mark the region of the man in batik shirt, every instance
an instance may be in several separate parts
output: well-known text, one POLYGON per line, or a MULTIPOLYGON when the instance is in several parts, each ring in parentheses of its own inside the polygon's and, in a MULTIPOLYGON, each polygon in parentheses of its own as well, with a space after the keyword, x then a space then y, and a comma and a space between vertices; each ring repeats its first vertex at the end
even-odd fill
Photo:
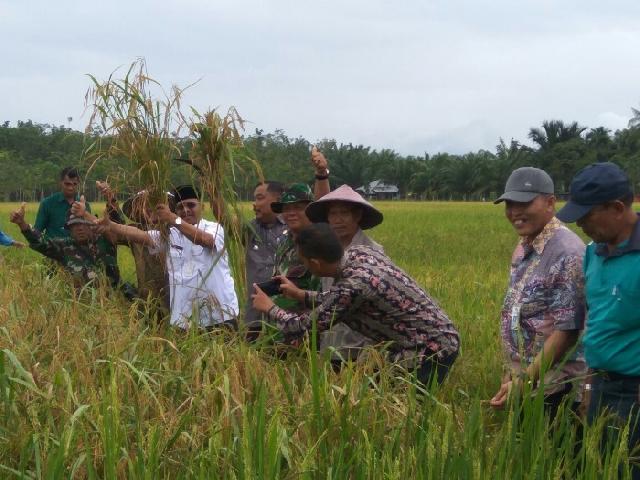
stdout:
MULTIPOLYGON (((459 344, 459 334, 445 313, 414 280, 398 267, 384 254, 367 246, 353 246, 345 252, 338 238, 329 225, 318 223, 305 228, 296 236, 295 243, 298 254, 303 264, 317 277, 332 277, 336 280, 327 292, 306 291, 297 287, 285 277, 281 277, 281 289, 286 296, 313 308, 318 330, 326 330, 332 323, 345 322, 354 330, 371 339, 376 344, 388 348, 389 360, 417 373, 417 377, 424 385, 433 381, 442 382, 458 354, 459 344)), ((266 313, 284 334, 293 334, 309 330, 312 325, 312 312, 291 312, 280 307, 255 285, 254 289, 253 302, 255 308, 266 313)))
MULTIPOLYGON (((582 265, 585 247, 581 239, 555 218, 555 202, 553 181, 545 171, 531 167, 523 167, 514 171, 508 179, 504 194, 494 203, 505 202, 507 218, 521 238, 512 257, 510 281, 501 313, 501 329, 503 343, 508 360, 507 370, 498 393, 489 402, 494 408, 503 408, 513 387, 521 388, 525 380, 535 385, 543 383, 546 409, 553 418, 563 398, 573 390, 578 397, 581 391, 580 383, 586 372, 585 363, 576 345, 584 323, 585 313, 582 265)), ((574 398, 573 408, 577 406, 579 398, 574 398)))

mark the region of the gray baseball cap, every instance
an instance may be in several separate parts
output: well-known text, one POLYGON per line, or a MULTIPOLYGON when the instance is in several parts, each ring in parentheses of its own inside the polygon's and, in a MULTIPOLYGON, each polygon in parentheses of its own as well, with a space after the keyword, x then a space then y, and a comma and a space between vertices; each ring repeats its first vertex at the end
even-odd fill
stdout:
POLYGON ((543 170, 533 167, 521 167, 512 172, 506 183, 504 194, 497 199, 494 203, 496 204, 507 200, 524 203, 532 201, 536 197, 541 194, 554 194, 554 183, 550 176, 543 170))

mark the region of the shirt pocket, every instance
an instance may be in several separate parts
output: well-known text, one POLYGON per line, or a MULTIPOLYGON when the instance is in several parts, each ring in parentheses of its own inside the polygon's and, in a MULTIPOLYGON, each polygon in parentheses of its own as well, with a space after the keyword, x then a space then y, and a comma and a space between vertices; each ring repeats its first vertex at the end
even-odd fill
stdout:
POLYGON ((640 328, 640 309, 637 307, 640 302, 640 290, 631 288, 624 285, 610 285, 586 289, 589 312, 596 317, 603 317, 611 326, 615 325, 628 329, 636 329, 640 328))
POLYGON ((624 285, 618 285, 611 288, 611 293, 615 298, 614 308, 612 310, 615 316, 613 320, 623 326, 637 329, 640 328, 640 308, 637 307, 640 305, 640 290, 631 288, 624 285))

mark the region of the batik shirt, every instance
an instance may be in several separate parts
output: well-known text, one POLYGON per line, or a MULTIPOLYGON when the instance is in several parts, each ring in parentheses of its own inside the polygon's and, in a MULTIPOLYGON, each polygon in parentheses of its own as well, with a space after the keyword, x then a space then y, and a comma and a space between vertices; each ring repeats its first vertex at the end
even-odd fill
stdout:
MULTIPOLYGON (((291 233, 289 233, 285 241, 280 244, 276 253, 276 259, 273 276, 280 275, 284 275, 290 279, 300 288, 304 290, 316 291, 320 289, 320 279, 314 276, 308 271, 299 258, 291 233)), ((303 310, 306 308, 295 300, 287 298, 282 295, 277 295, 271 298, 277 306, 290 310, 303 310)))
MULTIPOLYGON (((512 256, 510 281, 501 313, 501 330, 503 343, 512 371, 517 374, 530 365, 541 350, 547 338, 556 330, 583 330, 585 316, 584 281, 582 268, 585 246, 581 239, 554 217, 533 241, 520 240, 512 256)), ((548 371, 545 380, 545 394, 553 393, 565 389, 564 381, 583 376, 586 369, 581 351, 578 347, 564 362, 548 371)))
MULTIPOLYGON (((314 312, 319 330, 327 329, 332 323, 342 322, 376 342, 388 344, 391 360, 402 364, 408 368, 416 368, 428 357, 443 358, 457 352, 459 347, 459 334, 445 313, 427 293, 412 279, 381 252, 366 246, 354 246, 346 251, 341 263, 336 280, 329 291, 320 293, 307 292, 308 303, 318 305, 314 312)), ((269 310, 269 316, 285 334, 311 329, 312 317, 310 313, 290 313, 276 305, 269 310)))
POLYGON ((22 233, 32 249, 59 263, 64 269, 72 275, 75 286, 82 286, 94 280, 99 276, 100 272, 104 272, 114 287, 119 283, 120 278, 116 258, 116 247, 103 236, 99 235, 95 239, 84 244, 76 243, 71 237, 61 238, 47 238, 34 229, 30 229, 22 233))

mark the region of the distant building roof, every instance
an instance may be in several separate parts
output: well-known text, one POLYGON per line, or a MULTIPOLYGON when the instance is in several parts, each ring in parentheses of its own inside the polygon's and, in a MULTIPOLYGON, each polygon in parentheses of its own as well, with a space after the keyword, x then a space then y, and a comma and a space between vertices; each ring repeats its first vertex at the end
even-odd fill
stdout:
POLYGON ((367 193, 371 194, 378 193, 399 193, 399 189, 396 185, 392 184, 388 184, 381 180, 375 180, 370 182, 366 189, 367 193))

